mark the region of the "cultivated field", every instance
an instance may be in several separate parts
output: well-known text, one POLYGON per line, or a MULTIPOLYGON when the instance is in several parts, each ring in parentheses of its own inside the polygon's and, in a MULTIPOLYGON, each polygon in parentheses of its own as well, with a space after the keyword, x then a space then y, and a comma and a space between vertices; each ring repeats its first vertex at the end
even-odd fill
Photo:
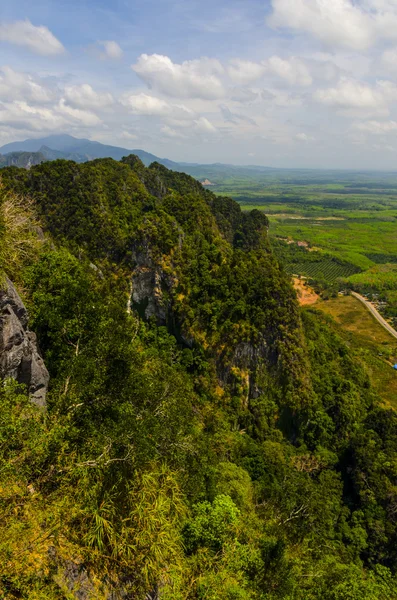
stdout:
POLYGON ((358 300, 351 296, 337 297, 337 298, 316 303, 315 307, 329 315, 336 321, 338 333, 343 336, 346 341, 356 354, 357 359, 365 363, 375 390, 384 401, 397 409, 397 371, 393 370, 392 366, 397 360, 397 340, 390 335, 374 318, 365 307, 358 300))

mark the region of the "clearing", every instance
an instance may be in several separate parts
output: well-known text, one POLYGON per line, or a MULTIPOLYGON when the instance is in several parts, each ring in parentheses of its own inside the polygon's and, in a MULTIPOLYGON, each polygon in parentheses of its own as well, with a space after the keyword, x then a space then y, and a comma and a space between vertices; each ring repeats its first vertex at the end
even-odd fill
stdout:
POLYGON ((307 285, 304 279, 300 278, 293 278, 293 284, 298 296, 298 301, 301 306, 309 306, 314 304, 318 301, 319 297, 316 293, 311 287, 307 285))

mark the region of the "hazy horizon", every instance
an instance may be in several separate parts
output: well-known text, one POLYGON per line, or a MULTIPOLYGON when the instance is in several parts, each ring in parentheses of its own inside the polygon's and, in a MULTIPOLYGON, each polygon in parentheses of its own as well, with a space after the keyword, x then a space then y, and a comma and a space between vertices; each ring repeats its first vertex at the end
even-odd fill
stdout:
POLYGON ((180 162, 248 164, 283 168, 395 170, 397 148, 397 3, 393 0, 334 0, 325 4, 322 0, 217 1, 137 0, 133 2, 40 0, 33 5, 24 0, 2 7, 0 18, 0 144, 58 133, 64 133, 126 148, 141 148, 156 155, 180 162))

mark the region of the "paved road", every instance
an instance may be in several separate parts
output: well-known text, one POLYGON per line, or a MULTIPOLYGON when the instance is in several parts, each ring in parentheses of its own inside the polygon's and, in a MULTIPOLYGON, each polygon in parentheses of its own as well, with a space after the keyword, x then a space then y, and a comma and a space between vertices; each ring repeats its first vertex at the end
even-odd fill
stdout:
POLYGON ((351 294, 365 305, 375 318, 393 337, 397 338, 397 331, 393 329, 393 328, 380 314, 374 307, 371 303, 367 301, 364 297, 357 293, 352 291, 351 294))

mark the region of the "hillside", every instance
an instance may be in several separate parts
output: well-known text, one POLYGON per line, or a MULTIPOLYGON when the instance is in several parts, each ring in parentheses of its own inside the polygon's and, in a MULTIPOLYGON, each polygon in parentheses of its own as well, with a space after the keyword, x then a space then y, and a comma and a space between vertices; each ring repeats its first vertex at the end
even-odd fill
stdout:
POLYGON ((44 153, 40 152, 26 152, 22 151, 20 152, 11 152, 4 155, 0 155, 0 168, 2 167, 13 166, 25 168, 29 168, 40 163, 45 161, 46 157, 44 153))
POLYGON ((328 317, 314 310, 300 310, 290 279, 273 255, 268 238, 268 218, 260 211, 243 212, 233 199, 215 195, 190 176, 170 170, 156 161, 148 167, 132 154, 119 162, 107 157, 82 163, 55 159, 27 169, 6 168, 1 171, 0 206, 0 270, 4 283, 0 296, 0 373, 5 382, 1 388, 0 555, 0 598, 80 599, 118 598, 176 600, 386 600, 397 598, 396 511, 397 415, 381 407, 362 362, 336 334, 328 317), (40 364, 40 402, 36 397, 40 364))

